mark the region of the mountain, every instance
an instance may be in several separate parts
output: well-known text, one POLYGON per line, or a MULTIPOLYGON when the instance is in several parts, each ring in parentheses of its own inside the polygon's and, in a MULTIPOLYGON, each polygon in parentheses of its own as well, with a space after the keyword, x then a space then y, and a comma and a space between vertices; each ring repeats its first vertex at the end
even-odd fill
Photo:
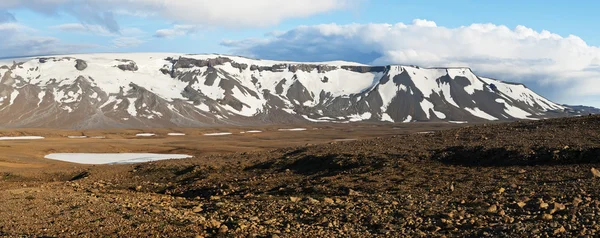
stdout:
POLYGON ((193 127, 223 125, 249 125, 269 123, 331 122, 342 123, 365 121, 400 122, 433 121, 470 122, 492 120, 536 119, 566 115, 564 106, 551 102, 522 85, 477 76, 468 68, 422 68, 414 66, 371 66, 341 61, 314 63, 259 60, 233 56, 156 53, 92 54, 21 58, 0 60, 0 127, 45 127, 74 129, 120 127, 193 127))
POLYGON ((579 105, 563 105, 566 109, 567 112, 575 114, 583 115, 596 114, 600 114, 600 109, 595 107, 579 105))

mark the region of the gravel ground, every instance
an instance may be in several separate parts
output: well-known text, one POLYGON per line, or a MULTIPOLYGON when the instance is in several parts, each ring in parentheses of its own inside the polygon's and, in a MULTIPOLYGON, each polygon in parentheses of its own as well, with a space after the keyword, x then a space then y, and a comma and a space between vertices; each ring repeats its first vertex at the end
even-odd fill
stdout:
POLYGON ((424 134, 417 134, 280 149, 264 152, 210 155, 189 160, 156 162, 136 165, 98 166, 83 170, 66 170, 61 174, 40 174, 32 178, 5 173, 0 181, 0 235, 12 237, 22 236, 89 237, 105 236, 212 237, 540 237, 593 237, 600 232, 600 173, 595 168, 600 168, 600 116, 475 126, 424 134))

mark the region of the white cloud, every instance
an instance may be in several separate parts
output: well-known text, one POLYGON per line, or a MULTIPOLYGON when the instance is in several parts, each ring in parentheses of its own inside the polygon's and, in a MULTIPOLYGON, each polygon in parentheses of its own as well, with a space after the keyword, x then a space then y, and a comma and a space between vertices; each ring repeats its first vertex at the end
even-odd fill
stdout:
POLYGON ((199 29, 200 28, 194 25, 174 25, 173 28, 167 29, 161 29, 157 30, 154 36, 158 38, 172 38, 180 36, 183 36, 195 33, 196 33, 199 29))
POLYGON ((439 27, 435 22, 417 19, 411 24, 358 24, 342 25, 332 24, 308 26, 301 26, 284 33, 271 35, 264 39, 249 39, 238 41, 226 41, 221 44, 233 49, 234 53, 260 58, 308 61, 321 60, 346 60, 377 64, 412 64, 424 66, 468 66, 481 75, 494 77, 508 81, 524 82, 530 85, 542 87, 557 93, 551 98, 573 103, 578 97, 600 95, 600 48, 586 44, 581 38, 571 35, 565 37, 546 31, 538 31, 522 26, 511 29, 503 25, 485 24, 476 24, 454 28, 439 27))
POLYGON ((24 8, 47 14, 53 14, 64 12, 75 16, 84 23, 101 25, 111 32, 119 32, 120 28, 115 19, 114 14, 124 14, 137 16, 158 17, 171 21, 194 25, 236 27, 250 27, 274 25, 286 19, 307 17, 312 15, 347 8, 364 0, 313 0, 291 1, 267 0, 222 0, 218 1, 208 0, 187 0, 183 1, 149 0, 60 0, 1 0, 0 5, 0 10, 24 8))
POLYGON ((79 33, 92 34, 102 36, 113 36, 111 37, 120 36, 127 36, 140 35, 144 33, 141 29, 135 28, 122 28, 117 32, 112 32, 108 30, 104 27, 100 25, 89 24, 77 23, 68 23, 49 27, 52 29, 61 31, 66 32, 79 33))
POLYGON ((38 31, 18 23, 0 23, 0 50, 0 57, 31 55, 43 55, 80 52, 88 49, 97 47, 96 45, 86 44, 67 44, 56 38, 52 37, 40 36, 38 31))

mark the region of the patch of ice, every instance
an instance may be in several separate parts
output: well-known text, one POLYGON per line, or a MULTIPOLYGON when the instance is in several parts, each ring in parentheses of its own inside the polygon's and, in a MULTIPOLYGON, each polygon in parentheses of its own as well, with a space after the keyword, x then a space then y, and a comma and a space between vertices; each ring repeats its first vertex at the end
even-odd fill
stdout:
POLYGON ((67 162, 83 164, 126 164, 139 163, 163 160, 172 159, 182 159, 189 158, 193 157, 189 155, 177 154, 162 154, 140 153, 58 153, 54 154, 49 154, 43 158, 62 161, 67 162))
POLYGON ((187 134, 181 133, 168 133, 168 136, 184 136, 187 134))
POLYGON ((389 114, 385 113, 383 113, 381 117, 382 122, 383 121, 390 122, 395 122, 391 117, 389 114))
POLYGON ((135 135, 137 136, 135 137, 149 137, 156 136, 156 134, 152 133, 140 133, 135 135))
POLYGON ((468 111, 468 112, 477 117, 489 120, 498 120, 498 118, 494 117, 483 111, 478 108, 464 108, 464 110, 468 111))
POLYGON ((212 133, 204 134, 204 136, 219 136, 232 135, 232 133, 228 132, 224 132, 220 133, 212 133))
POLYGON ((307 129, 305 128, 294 128, 290 129, 280 129, 277 131, 287 132, 302 131, 307 131, 307 129))
POLYGON ((251 131, 246 131, 246 133, 262 133, 262 131, 258 130, 249 130, 251 131))
POLYGON ((38 136, 15 136, 13 137, 0 137, 0 140, 34 140, 45 139, 44 137, 38 136))
POLYGON ((69 139, 80 139, 89 138, 87 136, 68 136, 69 139))
POLYGON ((458 124, 466 124, 469 122, 465 121, 449 121, 449 123, 458 124))

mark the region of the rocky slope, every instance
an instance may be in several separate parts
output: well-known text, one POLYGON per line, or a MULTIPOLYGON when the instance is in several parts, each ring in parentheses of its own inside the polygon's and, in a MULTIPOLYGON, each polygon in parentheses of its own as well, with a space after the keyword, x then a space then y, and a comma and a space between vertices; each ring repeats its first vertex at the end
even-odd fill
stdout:
POLYGON ((100 128, 115 127, 154 127, 232 125, 272 123, 327 122, 385 121, 392 122, 430 121, 467 121, 534 119, 565 115, 565 107, 551 102, 520 84, 514 84, 477 76, 469 68, 421 68, 414 66, 369 66, 346 62, 303 63, 257 60, 231 56, 209 55, 190 55, 159 53, 139 53, 135 54, 93 54, 0 60, 0 125, 6 127, 100 128))

